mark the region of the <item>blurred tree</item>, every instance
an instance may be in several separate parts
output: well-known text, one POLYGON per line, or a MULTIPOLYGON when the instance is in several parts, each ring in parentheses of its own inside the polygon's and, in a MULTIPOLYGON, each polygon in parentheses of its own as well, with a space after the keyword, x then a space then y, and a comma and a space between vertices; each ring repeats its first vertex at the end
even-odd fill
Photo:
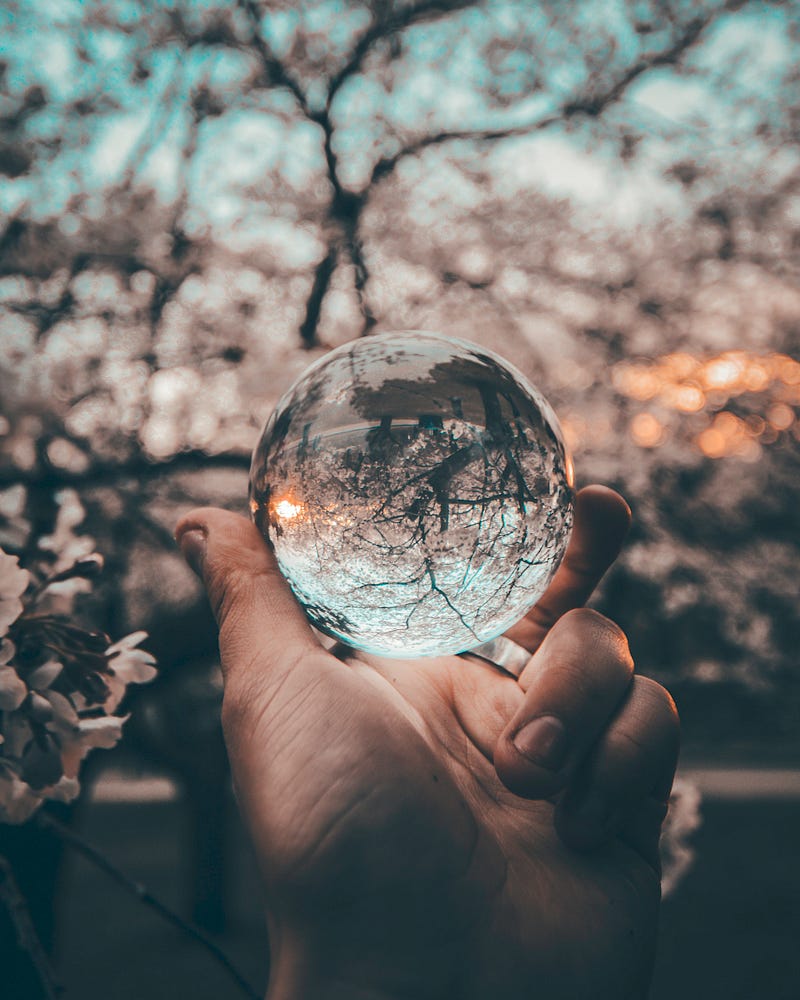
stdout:
POLYGON ((162 665, 213 658, 213 643, 196 587, 172 550, 171 528, 179 510, 200 501, 243 507, 249 452, 273 403, 305 364, 329 347, 374 330, 427 327, 476 340, 507 355, 556 403, 577 454, 579 476, 612 482, 630 498, 637 518, 631 546, 606 586, 603 608, 630 628, 640 664, 672 682, 696 739, 789 737, 800 700, 791 636, 796 633, 797 492, 800 169, 798 95, 799 4, 664 0, 570 5, 522 0, 307 0, 166 0, 144 6, 127 0, 61 3, 8 1, 2 14, 0 244, 0 543, 20 550, 51 529, 59 490, 76 489, 87 511, 87 527, 110 558, 105 608, 110 632, 145 624, 162 665))

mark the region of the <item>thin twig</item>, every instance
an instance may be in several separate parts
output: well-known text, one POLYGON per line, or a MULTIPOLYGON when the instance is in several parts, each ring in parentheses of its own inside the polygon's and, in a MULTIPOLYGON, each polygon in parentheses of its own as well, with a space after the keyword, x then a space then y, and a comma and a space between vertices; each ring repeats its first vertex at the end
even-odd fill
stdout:
POLYGON ((221 948, 196 926, 182 918, 159 900, 142 884, 132 879, 110 862, 107 857, 66 826, 47 813, 41 811, 36 817, 38 824, 53 832, 85 858, 112 878, 115 882, 164 919, 201 946, 222 966, 250 1000, 262 1000, 261 995, 252 988, 221 948))
POLYGON ((5 905, 17 934, 19 946, 27 952, 39 978, 45 997, 49 1000, 57 1000, 58 996, 63 993, 64 987, 58 982, 54 969, 37 933, 24 897, 15 879, 12 867, 7 858, 0 854, 0 899, 5 905))

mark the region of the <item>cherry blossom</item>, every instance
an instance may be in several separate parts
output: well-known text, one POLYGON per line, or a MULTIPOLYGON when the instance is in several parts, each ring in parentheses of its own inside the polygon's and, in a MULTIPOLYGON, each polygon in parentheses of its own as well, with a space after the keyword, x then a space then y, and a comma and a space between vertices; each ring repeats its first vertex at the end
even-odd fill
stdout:
POLYGON ((23 823, 47 800, 70 802, 80 793, 79 769, 84 758, 93 748, 111 748, 120 740, 126 716, 114 715, 130 683, 148 683, 156 674, 154 657, 139 646, 148 634, 139 630, 112 644, 104 634, 85 629, 71 619, 72 599, 102 569, 102 557, 89 550, 93 541, 73 534, 78 511, 68 497, 62 498, 59 522, 46 547, 57 554, 57 563, 36 587, 28 589, 32 574, 19 566, 18 559, 0 549, 0 774, 0 822, 23 823), (57 601, 51 601, 50 591, 57 588, 57 601), (82 587, 69 586, 78 580, 82 587))
POLYGON ((0 636, 5 635, 9 626, 22 614, 23 606, 21 596, 27 588, 30 580, 30 575, 27 570, 20 568, 17 557, 0 550, 0 636))

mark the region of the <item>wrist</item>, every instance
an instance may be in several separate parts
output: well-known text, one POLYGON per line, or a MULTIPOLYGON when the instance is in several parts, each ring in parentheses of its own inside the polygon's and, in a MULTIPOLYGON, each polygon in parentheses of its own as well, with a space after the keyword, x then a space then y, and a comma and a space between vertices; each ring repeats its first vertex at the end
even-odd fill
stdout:
POLYGON ((274 934, 270 938, 270 975, 265 1000, 407 1000, 412 996, 417 1000, 460 1000, 460 995, 441 987, 440 978, 433 969, 428 968, 425 959, 416 959, 404 952, 395 956, 371 956, 363 949, 356 949, 348 960, 339 949, 332 951, 319 941, 316 946, 287 939, 287 934, 274 934))

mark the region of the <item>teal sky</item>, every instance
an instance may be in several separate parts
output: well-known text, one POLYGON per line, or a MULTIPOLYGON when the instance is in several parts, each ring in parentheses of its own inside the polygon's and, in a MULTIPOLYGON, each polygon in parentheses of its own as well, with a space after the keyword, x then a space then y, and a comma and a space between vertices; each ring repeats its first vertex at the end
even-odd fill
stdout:
MULTIPOLYGON (((154 188, 166 203, 175 199, 189 123, 190 94, 202 85, 218 95, 226 111, 202 122, 188 178, 187 226, 230 235, 231 229, 270 241, 299 266, 319 252, 313 224, 301 217, 327 197, 320 128, 304 119, 287 90, 252 93, 248 83, 255 66, 250 56, 229 46, 197 44, 188 50, 166 36, 152 44, 170 4, 115 1, 101 5, 71 0, 31 0, 6 4, 0 18, 8 90, 13 95, 41 85, 48 104, 26 120, 23 137, 37 145, 33 170, 0 184, 0 211, 42 218, 66 213, 76 194, 90 193, 84 212, 102 211, 101 201, 90 196, 118 183, 132 163, 138 162, 137 183, 154 188), (70 110, 78 100, 92 104, 92 113, 81 116, 70 110), (145 79, 134 79, 137 61, 148 71, 145 79), (253 190, 260 194, 263 207, 253 212, 253 190)), ((510 196, 531 188, 571 202, 609 222, 628 225, 682 212, 686 194, 664 171, 677 160, 689 157, 713 172, 717 182, 747 184, 760 175, 771 182, 798 166, 798 154, 774 139, 788 118, 785 81, 799 58, 790 8, 754 4, 719 18, 687 57, 685 74, 666 66, 644 73, 599 123, 584 122, 494 144, 487 162, 498 192, 510 196), (637 136, 636 154, 625 164, 619 158, 619 129, 637 136)), ((595 2, 578 7, 577 39, 535 5, 498 1, 405 32, 401 54, 387 71, 380 53, 343 87, 333 106, 342 181, 356 191, 365 185, 375 160, 421 134, 440 130, 498 128, 536 123, 585 90, 590 59, 612 78, 642 57, 644 44, 658 50, 664 27, 637 36, 621 3, 595 2), (498 42, 490 61, 482 43, 489 36, 498 42)), ((365 10, 330 2, 282 9, 265 16, 262 28, 277 55, 295 64, 298 39, 304 39, 306 62, 295 69, 313 107, 325 91, 320 65, 337 66, 369 22, 365 10)), ((451 144, 426 155, 424 200, 459 199, 451 170, 436 168, 443 153, 471 156, 471 149, 451 144)), ((204 11, 221 5, 207 1, 181 5, 200 24, 204 11)))

